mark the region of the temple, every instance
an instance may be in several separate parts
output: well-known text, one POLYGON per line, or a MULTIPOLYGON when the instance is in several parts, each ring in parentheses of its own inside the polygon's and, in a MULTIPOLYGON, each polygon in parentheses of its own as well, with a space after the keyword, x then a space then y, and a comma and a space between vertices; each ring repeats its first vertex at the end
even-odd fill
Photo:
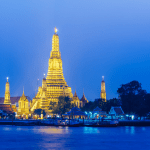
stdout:
POLYGON ((55 32, 52 38, 52 49, 50 55, 48 67, 48 72, 46 78, 45 75, 42 81, 42 87, 39 87, 36 95, 33 99, 32 103, 30 103, 30 109, 32 113, 35 109, 43 109, 47 112, 51 112, 49 109, 50 103, 52 102, 57 104, 59 96, 67 96, 71 98, 73 97, 71 87, 68 86, 64 78, 62 64, 61 54, 59 50, 59 37, 57 33, 57 29, 55 27, 55 32))
POLYGON ((81 99, 80 98, 81 104, 80 102, 80 107, 84 107, 86 103, 88 103, 89 102, 85 96, 84 91, 83 89, 83 95, 81 99))
POLYGON ((28 119, 29 109, 29 102, 27 98, 24 93, 24 89, 23 92, 23 93, 18 102, 18 106, 19 105, 17 114, 20 115, 25 115, 26 117, 26 119, 28 119))
POLYGON ((48 64, 48 69, 47 76, 44 75, 42 82, 42 86, 38 86, 38 91, 32 101, 31 101, 29 97, 24 95, 24 90, 23 88, 23 93, 21 97, 20 96, 16 97, 10 97, 10 86, 7 78, 6 86, 5 87, 5 97, 0 97, 0 106, 1 110, 2 110, 8 114, 14 115, 14 113, 15 113, 17 117, 29 119, 28 118, 29 115, 31 118, 31 114, 34 114, 34 110, 41 109, 42 113, 44 109, 46 114, 51 115, 52 111, 52 106, 54 107, 58 102, 59 97, 62 96, 66 96, 70 98, 72 105, 77 107, 80 108, 84 106, 88 101, 85 96, 83 91, 83 95, 81 99, 79 99, 75 89, 74 97, 72 93, 71 87, 68 86, 65 80, 63 73, 62 63, 61 54, 59 50, 59 37, 57 33, 57 29, 55 27, 55 32, 52 38, 52 49, 50 53, 50 56, 48 64))
POLYGON ((10 97, 10 86, 8 81, 8 77, 7 76, 7 81, 5 87, 5 97, 0 97, 0 111, 4 112, 4 114, 7 114, 7 118, 9 115, 9 117, 15 115, 15 112, 17 112, 17 108, 15 103, 16 101, 17 99, 18 101, 18 97, 10 97))
POLYGON ((104 76, 102 76, 101 89, 101 91, 100 96, 102 100, 104 100, 105 103, 106 101, 106 94, 105 85, 104 76))
POLYGON ((77 95, 76 90, 75 91, 74 95, 72 99, 73 99, 73 103, 74 103, 76 107, 80 108, 82 105, 82 100, 81 102, 77 95))

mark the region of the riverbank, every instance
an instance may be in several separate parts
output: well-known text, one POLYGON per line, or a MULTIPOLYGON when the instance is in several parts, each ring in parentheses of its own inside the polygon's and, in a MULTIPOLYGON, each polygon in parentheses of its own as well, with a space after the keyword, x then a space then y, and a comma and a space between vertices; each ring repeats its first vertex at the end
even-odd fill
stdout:
POLYGON ((122 121, 123 120, 119 121, 119 126, 150 126, 150 120, 124 120, 122 121))
MULTIPOLYGON (((50 120, 0 120, 0 125, 7 125, 24 126, 68 126, 77 127, 81 126, 92 127, 111 127, 116 126, 114 127, 121 126, 150 126, 150 120, 127 120, 119 121, 119 123, 113 125, 109 125, 109 122, 108 121, 98 122, 98 120, 97 120, 97 124, 94 124, 96 123, 95 119, 93 124, 91 124, 93 123, 89 124, 89 119, 88 121, 86 120, 84 120, 84 123, 81 119, 78 123, 77 120, 74 124, 74 120, 70 120, 70 124, 68 120, 68 124, 62 124, 58 123, 58 120, 52 119, 50 120)), ((93 121, 93 120, 90 120, 92 123, 93 121)))

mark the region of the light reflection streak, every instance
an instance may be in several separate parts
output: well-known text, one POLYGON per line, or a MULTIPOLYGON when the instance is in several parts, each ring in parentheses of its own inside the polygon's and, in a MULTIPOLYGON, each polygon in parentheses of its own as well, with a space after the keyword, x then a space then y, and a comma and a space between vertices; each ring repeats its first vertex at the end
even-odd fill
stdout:
POLYGON ((128 126, 125 127, 125 132, 128 134, 135 134, 135 127, 133 126, 130 127, 128 126))
POLYGON ((100 133, 99 129, 98 128, 88 127, 84 127, 84 133, 87 133, 85 134, 90 133, 100 133))

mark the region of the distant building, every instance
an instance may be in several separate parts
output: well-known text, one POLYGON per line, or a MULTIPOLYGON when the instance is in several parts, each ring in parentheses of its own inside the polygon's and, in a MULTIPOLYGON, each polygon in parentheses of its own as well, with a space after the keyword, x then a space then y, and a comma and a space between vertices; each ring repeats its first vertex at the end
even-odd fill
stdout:
POLYGON ((105 85, 104 76, 102 76, 101 89, 100 98, 104 100, 105 103, 106 101, 106 94, 105 85))
POLYGON ((16 109, 13 105, 9 104, 0 104, 0 110, 7 114, 9 116, 10 115, 14 115, 16 110, 16 109), (15 110, 14 111, 14 109, 15 109, 15 110))
POLYGON ((72 99, 73 99, 73 103, 74 103, 76 107, 80 108, 81 105, 82 107, 82 101, 80 101, 77 95, 76 90, 74 94, 74 95, 72 99))
MULTIPOLYGON (((13 114, 13 115, 17 113, 18 111, 18 104, 19 100, 22 100, 24 95, 24 91, 23 94, 20 98, 20 96, 14 97, 10 97, 10 86, 8 81, 8 77, 7 80, 5 87, 5 97, 0 97, 0 110, 1 110, 8 115, 13 114)), ((30 97, 26 96, 25 99, 26 97, 26 101, 30 101, 31 100, 30 97)), ((19 108, 19 112, 20 110, 21 105, 19 108)), ((29 109, 28 107, 28 111, 29 113, 29 109)), ((24 105, 23 103, 22 107, 24 105)))
POLYGON ((124 112, 121 107, 122 106, 116 107, 114 107, 112 106, 109 113, 112 117, 113 116, 120 118, 118 117, 124 116, 124 112))
POLYGON ((7 81, 5 87, 5 95, 4 104, 11 104, 10 97, 10 88, 8 80, 8 76, 7 78, 7 81))
POLYGON ((28 115, 29 113, 29 102, 27 98, 24 93, 24 89, 23 92, 23 93, 18 102, 19 106, 18 109, 18 111, 17 115, 28 115))
POLYGON ((83 103, 79 103, 82 105, 79 107, 84 107, 86 103, 88 103, 89 102, 85 96, 83 91, 83 95, 81 99, 79 100, 83 103))
POLYGON ((93 112, 93 117, 98 117, 96 118, 102 117, 106 117, 107 115, 106 111, 102 111, 102 109, 97 106, 93 111, 92 114, 93 112))

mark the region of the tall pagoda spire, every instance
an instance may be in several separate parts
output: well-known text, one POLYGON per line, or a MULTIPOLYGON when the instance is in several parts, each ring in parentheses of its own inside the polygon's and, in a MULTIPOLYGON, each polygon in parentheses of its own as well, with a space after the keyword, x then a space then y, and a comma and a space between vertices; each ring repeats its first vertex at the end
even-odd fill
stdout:
POLYGON ((9 78, 7 76, 7 81, 5 87, 5 95, 4 104, 11 104, 10 97, 10 86, 8 80, 9 78))
POLYGON ((100 95, 101 99, 103 99, 106 103, 106 94, 105 85, 104 76, 102 76, 101 88, 101 92, 100 95))
POLYGON ((24 85, 23 87, 23 92, 22 97, 25 97, 24 90, 24 85))
POLYGON ((33 101, 32 101, 30 110, 33 112, 36 109, 44 109, 47 113, 51 113, 51 111, 52 111, 50 106, 55 103, 56 105, 58 102, 58 98, 61 96, 67 96, 71 98, 73 97, 72 90, 71 92, 71 87, 68 86, 65 80, 63 73, 62 63, 61 54, 59 48, 59 37, 57 33, 57 29, 55 26, 54 33, 52 39, 52 49, 50 53, 50 56, 48 64, 48 72, 46 77, 45 79, 45 74, 42 82, 42 87, 40 87, 39 86, 37 95, 33 98, 33 101))
POLYGON ((65 96, 73 97, 71 90, 70 86, 69 88, 65 80, 63 73, 62 63, 61 54, 59 48, 59 37, 57 33, 57 29, 55 26, 55 33, 53 34, 52 41, 52 49, 50 55, 49 62, 48 71, 46 79, 47 87, 47 92, 49 96, 50 97, 56 100, 60 96, 64 95, 65 92, 65 96))

